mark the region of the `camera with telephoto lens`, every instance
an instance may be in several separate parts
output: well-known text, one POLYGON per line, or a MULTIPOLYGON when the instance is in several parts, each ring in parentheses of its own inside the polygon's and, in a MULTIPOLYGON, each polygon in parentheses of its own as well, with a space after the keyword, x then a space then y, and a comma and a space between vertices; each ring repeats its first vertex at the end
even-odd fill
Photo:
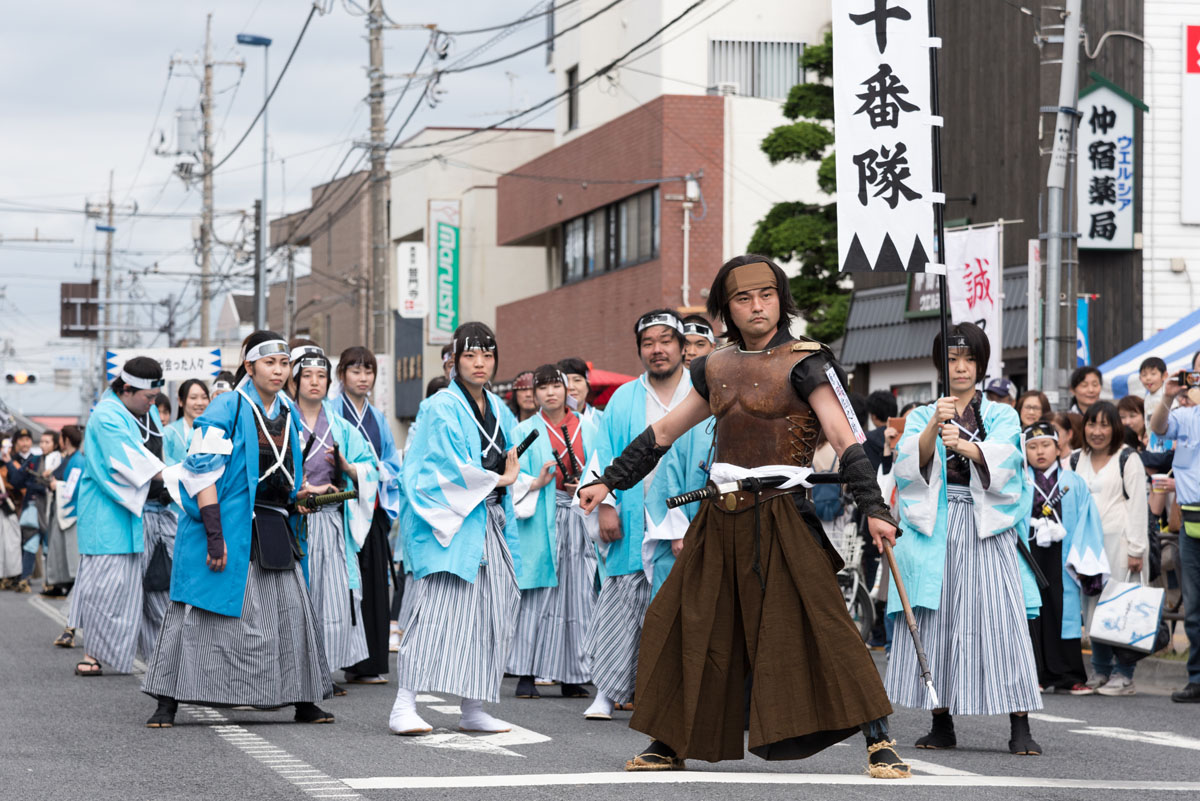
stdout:
POLYGON ((1200 386, 1200 371, 1180 371, 1176 377, 1176 381, 1180 384, 1181 388, 1185 390, 1200 386))

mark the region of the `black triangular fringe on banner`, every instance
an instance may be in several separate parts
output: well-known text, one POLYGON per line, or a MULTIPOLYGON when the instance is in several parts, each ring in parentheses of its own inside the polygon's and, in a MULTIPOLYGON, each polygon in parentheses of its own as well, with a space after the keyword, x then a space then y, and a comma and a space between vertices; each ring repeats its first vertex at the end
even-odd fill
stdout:
POLYGON ((894 243, 889 234, 885 234, 875 266, 875 272, 903 272, 905 268, 894 243))
POLYGON ((908 261, 907 271, 920 273, 925 272, 929 259, 928 255, 924 249, 919 237, 914 237, 914 245, 908 261))
POLYGON ((867 255, 857 235, 855 233, 849 248, 846 259, 842 266, 842 272, 871 272, 873 268, 871 261, 867 255))

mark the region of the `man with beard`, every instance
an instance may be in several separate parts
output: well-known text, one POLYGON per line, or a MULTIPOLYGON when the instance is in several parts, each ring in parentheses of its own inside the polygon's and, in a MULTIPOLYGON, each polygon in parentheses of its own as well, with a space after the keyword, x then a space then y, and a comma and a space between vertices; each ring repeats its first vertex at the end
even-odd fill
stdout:
MULTIPOLYGON (((651 587, 644 572, 643 545, 647 519, 645 488, 652 485, 652 476, 643 484, 613 494, 616 506, 602 506, 599 512, 598 548, 600 560, 601 588, 586 643, 592 677, 597 690, 595 701, 584 714, 590 720, 610 720, 614 705, 632 704, 637 667, 638 647, 644 613, 650 601, 651 587)), ((691 393, 691 381, 681 362, 685 342, 682 320, 670 309, 656 309, 641 316, 635 325, 635 335, 645 372, 637 379, 618 388, 607 405, 601 427, 601 440, 606 453, 620 454, 646 427, 661 419, 691 393)))

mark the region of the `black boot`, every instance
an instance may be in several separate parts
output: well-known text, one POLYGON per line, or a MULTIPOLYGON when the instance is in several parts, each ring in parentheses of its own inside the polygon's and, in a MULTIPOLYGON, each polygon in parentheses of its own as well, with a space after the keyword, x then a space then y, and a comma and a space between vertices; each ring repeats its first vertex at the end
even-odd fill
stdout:
POLYGON ((939 714, 935 712, 932 716, 932 726, 930 732, 917 740, 915 744, 917 748, 928 749, 954 749, 957 744, 952 715, 948 711, 939 714))
POLYGON ((575 684, 564 682, 561 685, 561 693, 563 697, 570 698, 586 698, 590 697, 590 693, 586 688, 579 684, 575 684))
POLYGON ((1009 743, 1010 752, 1015 755, 1042 755, 1042 747, 1032 738, 1027 715, 1010 714, 1011 736, 1009 743))
POLYGON ((146 726, 150 728, 170 728, 174 726, 174 721, 178 706, 178 703, 175 699, 164 696, 156 696, 158 703, 156 711, 147 721, 146 726))
POLYGON ((525 699, 535 699, 541 697, 535 683, 535 677, 530 674, 525 676, 520 676, 517 685, 515 693, 515 697, 525 699))
POLYGON ((1184 703, 1200 703, 1200 683, 1194 682, 1189 682, 1184 689, 1172 693, 1171 697, 1173 702, 1184 703))
POLYGON ((295 712, 294 721, 300 723, 334 723, 334 715, 321 709, 311 702, 302 702, 295 704, 295 712))

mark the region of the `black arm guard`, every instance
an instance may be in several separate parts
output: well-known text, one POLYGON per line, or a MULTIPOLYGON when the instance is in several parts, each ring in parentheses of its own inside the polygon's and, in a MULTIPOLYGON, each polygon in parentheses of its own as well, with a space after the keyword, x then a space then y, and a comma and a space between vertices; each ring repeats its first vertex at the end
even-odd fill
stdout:
POLYGON ((220 507, 216 503, 200 508, 200 515, 206 534, 208 556, 214 560, 219 560, 224 554, 224 546, 222 525, 220 515, 220 507))
POLYGON ((632 441, 616 459, 605 470, 601 480, 610 490, 626 490, 635 486, 648 474, 652 471, 669 448, 657 445, 654 433, 651 427, 647 427, 639 436, 632 441))
POLYGON ((846 488, 851 494, 861 514, 882 519, 895 524, 888 507, 881 494, 874 471, 864 449, 861 444, 856 443, 845 449, 841 457, 841 465, 839 469, 839 477, 846 488))

